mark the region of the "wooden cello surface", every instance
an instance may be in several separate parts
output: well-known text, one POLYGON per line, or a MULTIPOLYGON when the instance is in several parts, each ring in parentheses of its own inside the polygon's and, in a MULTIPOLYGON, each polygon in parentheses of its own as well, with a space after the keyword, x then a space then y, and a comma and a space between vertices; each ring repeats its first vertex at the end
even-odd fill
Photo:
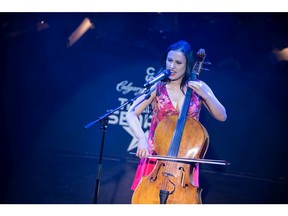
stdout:
MULTIPOLYGON (((167 191, 170 193, 165 203, 170 204, 198 204, 202 203, 201 194, 202 189, 193 185, 193 172, 194 166, 191 164, 167 161, 157 161, 155 167, 151 173, 147 176, 143 176, 139 184, 136 188, 132 197, 132 204, 157 204, 161 203, 159 192, 161 191, 167 191)), ((181 144, 178 153, 178 157, 198 159, 203 158, 207 150, 209 143, 209 137, 207 131, 201 123, 194 119, 187 117, 182 137, 181 144)), ((162 143, 159 145, 155 144, 156 148, 155 151, 160 155, 167 155, 175 129, 178 118, 178 116, 171 116, 162 120, 157 127, 155 133, 155 143, 162 143)))

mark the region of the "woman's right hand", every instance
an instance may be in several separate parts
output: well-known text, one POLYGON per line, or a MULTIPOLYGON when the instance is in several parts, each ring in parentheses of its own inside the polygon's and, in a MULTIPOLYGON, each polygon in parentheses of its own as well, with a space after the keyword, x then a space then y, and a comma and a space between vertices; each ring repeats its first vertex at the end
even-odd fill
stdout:
POLYGON ((138 141, 138 146, 137 150, 136 155, 137 156, 140 158, 147 158, 149 155, 149 147, 148 142, 146 138, 140 138, 138 141))

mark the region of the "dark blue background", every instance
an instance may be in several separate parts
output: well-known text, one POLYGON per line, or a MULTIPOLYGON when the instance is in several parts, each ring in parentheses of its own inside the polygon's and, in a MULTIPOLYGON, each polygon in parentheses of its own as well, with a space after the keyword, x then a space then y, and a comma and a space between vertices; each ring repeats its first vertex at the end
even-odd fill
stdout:
MULTIPOLYGON (((141 88, 145 82, 146 71, 149 66, 159 70, 162 55, 170 44, 182 39, 190 42, 195 52, 200 48, 205 48, 207 55, 206 60, 211 62, 210 71, 201 73, 200 78, 210 85, 217 97, 226 107, 228 118, 224 123, 215 121, 203 107, 201 121, 208 131, 210 138, 210 144, 206 157, 210 159, 223 159, 231 162, 230 166, 221 166, 201 165, 200 185, 203 190, 203 203, 288 203, 287 142, 288 138, 287 121, 287 61, 278 62, 272 51, 285 48, 288 44, 287 13, 131 13, 0 13, 1 27, 1 152, 1 203, 93 203, 95 180, 97 175, 102 133, 99 122, 85 131, 84 126, 106 113, 106 110, 113 109, 121 105, 119 98, 133 99, 134 92, 125 94, 116 90, 116 86, 125 79, 135 87, 141 88), (66 46, 68 38, 86 16, 93 21, 95 28, 88 30, 71 48, 66 46), (43 20, 49 24, 49 28, 41 31, 37 30, 36 24, 43 20)), ((103 163, 99 199, 99 203, 130 203, 132 192, 130 188, 138 161, 127 150, 133 138, 120 123, 108 125, 103 154, 103 163)), ((125 114, 127 107, 120 111, 125 114)))

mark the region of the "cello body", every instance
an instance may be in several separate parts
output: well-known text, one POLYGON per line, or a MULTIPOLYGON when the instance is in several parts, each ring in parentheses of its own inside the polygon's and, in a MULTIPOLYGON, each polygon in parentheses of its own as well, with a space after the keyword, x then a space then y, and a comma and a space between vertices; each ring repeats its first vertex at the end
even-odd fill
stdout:
MULTIPOLYGON (((187 204, 202 204, 201 195, 202 189, 194 185, 193 171, 195 167, 195 163, 185 163, 169 161, 164 161, 158 160, 154 168, 150 174, 146 176, 143 176, 140 182, 136 188, 132 197, 132 204, 187 204)), ((206 153, 209 143, 209 136, 204 126, 199 122, 193 118, 187 117, 179 149, 177 151, 177 157, 197 159, 203 158, 206 153)), ((174 115, 162 120, 157 127, 155 133, 155 152, 160 155, 167 155, 170 144, 174 134, 178 116, 174 115)))

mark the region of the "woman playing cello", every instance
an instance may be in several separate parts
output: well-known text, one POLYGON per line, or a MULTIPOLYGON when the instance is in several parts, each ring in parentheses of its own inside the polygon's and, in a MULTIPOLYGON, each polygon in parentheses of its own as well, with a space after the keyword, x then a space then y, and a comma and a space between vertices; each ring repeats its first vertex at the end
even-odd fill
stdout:
MULTIPOLYGON (((138 146, 136 154, 140 159, 131 189, 135 190, 141 181, 141 178, 150 174, 155 167, 156 161, 148 158, 149 155, 158 154, 155 150, 157 145, 161 145, 161 143, 155 143, 155 131, 159 123, 164 119, 170 116, 179 115, 183 105, 186 93, 188 88, 191 88, 193 91, 190 99, 187 116, 198 121, 202 104, 206 107, 212 116, 219 121, 225 121, 227 117, 225 108, 218 100, 209 86, 204 82, 198 79, 190 81, 189 78, 191 74, 193 67, 192 51, 189 43, 182 40, 171 45, 167 50, 163 57, 161 64, 161 70, 169 70, 171 73, 168 79, 157 82, 151 88, 151 95, 150 97, 139 104, 140 101, 142 101, 144 96, 142 96, 135 100, 128 112, 126 117, 130 128, 138 139, 138 146), (148 138, 145 135, 141 127, 138 117, 150 103, 152 106, 152 118, 148 138), (136 103, 140 105, 135 107, 136 103)), ((199 164, 196 165, 193 170, 193 186, 198 187, 199 185, 199 164)))

